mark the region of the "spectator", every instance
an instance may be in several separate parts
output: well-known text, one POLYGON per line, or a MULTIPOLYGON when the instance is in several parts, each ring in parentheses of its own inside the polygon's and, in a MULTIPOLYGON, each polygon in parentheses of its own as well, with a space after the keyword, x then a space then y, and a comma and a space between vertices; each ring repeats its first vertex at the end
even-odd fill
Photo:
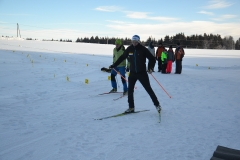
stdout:
POLYGON ((171 73, 172 69, 172 63, 175 61, 173 49, 172 50, 172 46, 171 44, 168 51, 168 55, 167 60, 168 60, 167 65, 166 73, 171 73))
POLYGON ((161 72, 162 70, 162 66, 161 55, 164 50, 164 47, 161 42, 160 42, 158 47, 156 51, 156 59, 158 62, 158 72, 161 72))
POLYGON ((180 45, 180 43, 177 43, 177 46, 175 50, 175 55, 176 65, 176 69, 175 74, 181 74, 182 70, 182 60, 185 54, 184 50, 180 45))

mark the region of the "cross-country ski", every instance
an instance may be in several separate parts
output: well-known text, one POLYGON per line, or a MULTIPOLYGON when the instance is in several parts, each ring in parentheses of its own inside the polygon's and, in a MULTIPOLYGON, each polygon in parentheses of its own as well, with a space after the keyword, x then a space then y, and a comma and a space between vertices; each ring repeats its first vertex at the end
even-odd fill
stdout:
POLYGON ((124 93, 122 92, 106 92, 98 94, 99 95, 114 94, 115 93, 124 93))
POLYGON ((121 95, 120 97, 112 99, 115 101, 120 99, 128 95, 121 95))
POLYGON ((116 117, 120 117, 121 116, 133 114, 143 112, 150 111, 148 110, 139 110, 141 111, 137 111, 130 113, 125 113, 125 112, 118 114, 106 117, 95 119, 93 120, 100 120, 112 118, 116 117))

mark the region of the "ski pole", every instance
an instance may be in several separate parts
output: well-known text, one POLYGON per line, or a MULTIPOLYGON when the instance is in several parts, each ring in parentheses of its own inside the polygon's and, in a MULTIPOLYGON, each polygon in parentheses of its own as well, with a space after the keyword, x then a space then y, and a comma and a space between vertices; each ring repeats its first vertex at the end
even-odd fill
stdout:
POLYGON ((172 98, 162 86, 152 74, 151 72, 151 74, 152 76, 160 86, 170 98, 172 98))
MULTIPOLYGON (((121 76, 127 83, 129 81, 118 72, 113 68, 112 68, 115 72, 121 76)), ((137 89, 136 85, 134 88, 137 89)))
POLYGON ((125 80, 125 77, 124 77, 118 72, 113 68, 112 68, 115 72, 121 76, 126 82, 128 82, 126 78, 125 80))

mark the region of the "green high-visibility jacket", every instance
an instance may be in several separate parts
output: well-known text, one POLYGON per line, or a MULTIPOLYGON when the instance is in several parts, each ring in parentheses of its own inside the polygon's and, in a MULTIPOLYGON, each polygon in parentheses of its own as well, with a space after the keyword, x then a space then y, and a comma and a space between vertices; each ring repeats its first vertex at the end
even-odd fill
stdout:
POLYGON ((163 51, 161 55, 161 60, 163 65, 166 61, 167 63, 167 52, 163 51))
MULTIPOLYGON (((120 46, 122 47, 118 50, 117 51, 116 46, 113 50, 113 63, 115 63, 118 59, 124 52, 125 51, 125 47, 124 46, 120 46)), ((123 66, 129 68, 130 64, 131 63, 128 63, 126 59, 122 61, 117 67, 122 67, 123 66), (127 67, 126 65, 127 63, 127 67)))

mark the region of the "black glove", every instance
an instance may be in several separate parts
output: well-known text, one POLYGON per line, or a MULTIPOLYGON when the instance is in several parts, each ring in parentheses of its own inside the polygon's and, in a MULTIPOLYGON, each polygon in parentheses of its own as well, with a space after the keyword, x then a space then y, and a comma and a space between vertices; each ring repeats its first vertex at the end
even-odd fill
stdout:
POLYGON ((126 68, 126 72, 129 72, 129 68, 126 68))
POLYGON ((148 73, 151 74, 152 74, 153 70, 154 69, 148 69, 148 73))
POLYGON ((110 69, 114 68, 114 66, 112 65, 110 65, 109 68, 110 69))

